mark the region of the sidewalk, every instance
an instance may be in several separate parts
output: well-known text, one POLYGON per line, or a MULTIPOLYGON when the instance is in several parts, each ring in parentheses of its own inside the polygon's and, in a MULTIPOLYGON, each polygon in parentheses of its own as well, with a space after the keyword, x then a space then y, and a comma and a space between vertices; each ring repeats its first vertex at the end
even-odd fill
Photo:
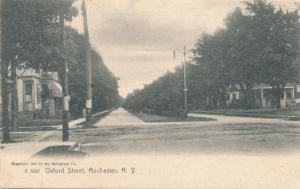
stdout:
MULTIPOLYGON (((61 141, 62 135, 62 124, 58 124, 60 125, 45 126, 41 126, 29 127, 21 127, 21 131, 10 131, 10 135, 12 140, 17 143, 24 142, 36 141, 37 142, 48 142, 61 141), (28 130, 23 131, 25 129, 23 128, 27 128, 28 130), (44 131, 43 128, 47 128, 44 131)), ((76 119, 69 122, 69 129, 71 130, 76 129, 81 126, 82 126, 85 121, 86 117, 83 117, 76 119)), ((93 117, 97 117, 103 115, 105 115, 111 111, 112 110, 107 110, 105 111, 104 111, 93 114, 93 117)), ((2 130, 0 136, 0 142, 2 139, 2 130)))
POLYGON ((273 110, 269 112, 265 111, 262 110, 261 112, 249 111, 240 111, 242 112, 234 111, 229 111, 223 110, 221 111, 198 111, 190 112, 188 116, 193 117, 193 115, 199 114, 212 115, 222 115, 227 116, 246 117, 258 118, 275 119, 294 120, 300 120, 300 113, 298 116, 298 112, 299 110, 294 113, 289 113, 293 111, 289 110, 282 110, 275 111, 273 110), (284 111, 286 111, 284 115, 282 112, 284 111))

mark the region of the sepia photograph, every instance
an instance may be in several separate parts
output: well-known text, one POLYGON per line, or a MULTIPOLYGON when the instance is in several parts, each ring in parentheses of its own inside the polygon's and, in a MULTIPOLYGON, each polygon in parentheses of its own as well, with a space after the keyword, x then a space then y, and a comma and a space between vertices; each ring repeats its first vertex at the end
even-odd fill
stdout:
POLYGON ((296 188, 300 187, 300 2, 295 0, 80 0, 0 0, 0 51, 1 69, 0 96, 0 188, 127 188, 177 188, 240 189, 296 188))

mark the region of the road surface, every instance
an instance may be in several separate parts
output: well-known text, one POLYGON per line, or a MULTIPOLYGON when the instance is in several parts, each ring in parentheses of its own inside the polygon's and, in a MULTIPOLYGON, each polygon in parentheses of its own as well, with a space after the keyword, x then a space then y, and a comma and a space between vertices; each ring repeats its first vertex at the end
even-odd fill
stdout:
POLYGON ((82 151, 86 152, 92 155, 100 153, 195 153, 244 153, 248 154, 283 153, 298 152, 300 148, 300 121, 290 121, 275 119, 249 118, 232 117, 217 115, 195 115, 217 119, 214 121, 188 122, 154 123, 146 123, 137 118, 122 108, 114 111, 102 120, 95 124, 98 128, 86 129, 77 129, 71 131, 71 139, 80 142, 82 151))
POLYGON ((134 116, 122 108, 120 108, 112 112, 107 116, 102 119, 98 122, 93 125, 98 127, 100 126, 115 125, 127 125, 139 123, 143 123, 143 121, 135 116, 134 116))
MULTIPOLYGON (((205 117, 213 119, 215 121, 181 122, 153 122, 155 123, 144 122, 124 109, 120 108, 112 112, 104 118, 95 123, 96 128, 77 128, 79 129, 71 128, 70 133, 71 141, 73 141, 81 143, 81 150, 90 154, 107 153, 199 153, 203 154, 220 153, 264 154, 277 153, 286 153, 299 152, 300 146, 300 121, 290 121, 278 119, 271 119, 240 117, 216 115, 210 115, 190 114, 193 116, 205 117)), ((15 132, 11 133, 13 139, 20 141, 44 141, 48 142, 61 140, 61 130, 56 129, 48 131, 28 132, 15 132)))

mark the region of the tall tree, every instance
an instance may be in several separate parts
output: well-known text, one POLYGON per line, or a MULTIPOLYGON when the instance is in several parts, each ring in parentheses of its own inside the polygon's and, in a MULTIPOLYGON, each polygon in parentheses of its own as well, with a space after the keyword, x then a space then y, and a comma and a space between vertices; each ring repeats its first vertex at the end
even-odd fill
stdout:
MULTIPOLYGON (((169 72, 164 75, 149 85, 145 85, 142 90, 136 90, 125 99, 124 107, 129 110, 137 112, 141 111, 149 113, 160 114, 170 116, 182 116, 184 108, 183 82, 183 69, 178 67, 174 73, 169 72)), ((189 65, 186 69, 189 70, 189 65)))
MULTIPOLYGON (((207 35, 203 35, 196 45, 196 52, 198 55, 197 63, 202 65, 215 88, 215 94, 219 94, 227 88, 235 88, 238 86, 242 93, 242 107, 247 108, 253 107, 253 86, 258 83, 270 84, 273 89, 273 98, 276 105, 280 108, 280 97, 287 82, 295 82, 298 78, 298 64, 296 60, 298 45, 298 37, 297 28, 299 24, 299 17, 296 11, 284 11, 281 9, 276 10, 274 6, 264 0, 255 0, 252 2, 246 2, 246 11, 243 12, 239 7, 227 17, 225 24, 225 28, 219 30, 211 36, 207 35)), ((211 88, 211 92, 214 88, 211 88)))
POLYGON ((247 2, 247 7, 248 15, 252 17, 253 27, 252 32, 255 33, 260 52, 257 55, 257 59, 260 61, 261 81, 272 86, 273 101, 280 109, 280 98, 282 98, 283 90, 287 83, 293 83, 298 80, 299 70, 299 64, 296 60, 298 53, 299 45, 298 38, 299 16, 297 11, 291 11, 280 9, 276 10, 272 4, 264 0, 255 0, 252 2, 247 2))
MULTIPOLYGON (((26 63, 26 66, 36 69, 57 69, 61 67, 61 60, 63 55, 61 54, 58 43, 58 34, 53 32, 59 23, 59 16, 62 12, 66 20, 70 20, 77 14, 77 10, 73 5, 74 0, 24 0, 20 1, 16 0, 3 0, 4 6, 2 13, 3 21, 2 29, 5 36, 4 55, 2 60, 2 64, 5 69, 3 72, 3 78, 8 78, 8 68, 10 64, 12 75, 12 88, 15 88, 16 82, 16 68, 19 63, 26 63)), ((15 112, 17 111, 16 106, 16 96, 17 91, 13 90, 12 98, 13 110, 15 112)), ((7 99, 4 101, 7 102, 8 89, 7 91, 7 82, 3 82, 3 87, 5 91, 1 98, 7 99)), ((3 103, 3 111, 5 115, 3 121, 5 121, 8 114, 6 113, 8 104, 3 103)), ((16 114, 13 114, 13 119, 15 119, 16 114)))
POLYGON ((259 66, 261 62, 257 59, 257 55, 260 51, 260 46, 255 35, 254 28, 251 17, 243 14, 241 9, 237 8, 234 12, 227 17, 225 25, 227 29, 227 32, 232 42, 228 48, 227 52, 229 59, 229 65, 228 65, 231 69, 231 85, 235 85, 239 86, 241 93, 241 105, 245 108, 252 108, 254 103, 253 94, 252 89, 255 84, 260 81, 260 75, 259 66))
MULTIPOLYGON (((296 11, 286 11, 281 9, 277 9, 270 3, 264 0, 255 0, 250 2, 246 2, 246 9, 236 8, 233 12, 229 14, 225 21, 224 27, 211 34, 204 33, 196 43, 195 48, 195 56, 194 60, 198 66, 188 70, 189 92, 189 101, 194 104, 208 108, 221 108, 226 107, 226 93, 235 90, 241 90, 241 100, 237 103, 244 108, 253 108, 254 104, 253 85, 262 83, 271 85, 273 89, 273 98, 279 108, 280 104, 280 97, 285 85, 297 81, 299 73, 299 55, 299 17, 296 11)), ((176 114, 176 110, 180 109, 180 89, 178 94, 176 89, 181 88, 177 83, 181 83, 178 76, 180 69, 174 73, 170 73, 163 76, 161 78, 128 96, 124 104, 126 108, 136 111, 141 111, 148 108, 152 109, 156 113, 165 114, 169 111, 176 114), (176 94, 168 92, 175 88, 176 94)))
MULTIPOLYGON (((71 28, 66 28, 67 50, 67 55, 69 59, 69 86, 71 99, 70 104, 71 116, 78 116, 82 115, 82 111, 85 106, 85 90, 81 90, 85 88, 84 74, 85 51, 83 44, 84 40, 83 35, 79 34, 76 30, 71 28)), ((105 65, 100 54, 94 49, 90 49, 91 53, 92 78, 93 94, 93 111, 96 112, 109 109, 120 105, 120 97, 118 91, 118 81, 116 77, 111 73, 105 65)))
POLYGON ((230 59, 228 55, 227 49, 231 46, 231 42, 230 37, 225 29, 219 30, 213 35, 204 34, 201 39, 197 42, 195 51, 198 58, 195 59, 197 64, 202 67, 203 70, 206 70, 203 73, 208 80, 209 90, 209 106, 212 108, 225 107, 225 98, 226 90, 232 82, 232 69, 230 59))
POLYGON ((0 1, 1 5, 0 7, 1 13, 1 82, 2 112, 2 123, 3 143, 7 143, 10 142, 9 128, 8 101, 8 88, 7 84, 8 76, 8 56, 7 48, 5 48, 8 44, 7 45, 7 40, 5 40, 8 34, 4 29, 6 24, 4 20, 6 15, 5 15, 3 10, 6 6, 7 1, 0 1))

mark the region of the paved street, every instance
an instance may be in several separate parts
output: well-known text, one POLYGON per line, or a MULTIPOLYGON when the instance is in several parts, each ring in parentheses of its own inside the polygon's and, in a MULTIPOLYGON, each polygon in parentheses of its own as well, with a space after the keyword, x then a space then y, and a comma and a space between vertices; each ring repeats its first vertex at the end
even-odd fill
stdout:
POLYGON ((158 152, 167 153, 236 153, 256 154, 273 153, 286 153, 298 151, 300 144, 300 121, 289 121, 277 119, 248 118, 232 117, 217 115, 193 115, 196 116, 202 116, 217 119, 214 121, 188 122, 156 123, 145 123, 128 112, 123 109, 118 109, 94 125, 98 128, 86 129, 77 129, 71 131, 71 139, 82 143, 81 150, 92 155, 99 153, 154 153, 158 152))
MULTIPOLYGON (((197 117, 205 117, 213 119, 213 121, 181 122, 144 122, 122 108, 115 110, 94 124, 94 128, 87 129, 81 128, 76 128, 71 124, 70 136, 72 141, 81 143, 81 150, 92 155, 100 153, 193 153, 203 153, 207 154, 222 153, 239 153, 246 154, 283 153, 298 152, 300 148, 300 121, 290 121, 279 119, 271 119, 240 117, 225 116, 219 115, 212 115, 190 114, 190 116, 197 117)), ((17 141, 39 141, 48 142, 61 140, 61 131, 58 125, 52 130, 47 131, 21 132, 15 132, 11 133, 13 139, 17 141)))
POLYGON ((143 123, 143 121, 129 113, 125 110, 122 108, 120 108, 112 112, 111 113, 109 116, 107 116, 99 121, 100 122, 95 123, 94 126, 98 126, 117 125, 124 125, 137 124, 143 123))
MULTIPOLYGON (((253 186, 253 182, 260 183, 262 179, 269 179, 274 186, 282 183, 287 184, 286 180, 298 181, 299 175, 299 158, 300 136, 300 122, 275 119, 245 118, 216 115, 204 115, 196 114, 192 116, 209 117, 215 121, 179 122, 145 123, 133 115, 121 108, 112 112, 95 124, 96 127, 88 129, 74 128, 70 130, 71 141, 80 143, 81 152, 88 153, 90 158, 96 162, 91 161, 91 166, 100 165, 108 167, 128 166, 136 168, 140 175, 146 176, 148 180, 160 183, 170 179, 170 175, 165 170, 172 173, 176 186, 180 186, 181 182, 175 182, 191 175, 196 175, 194 181, 208 181, 208 183, 216 183, 216 178, 223 187, 225 179, 231 179, 235 185, 239 186, 240 180, 246 181, 253 186), (282 178, 273 180, 273 178, 282 178)), ((4 149, 11 153, 15 152, 22 153, 22 158, 26 157, 23 153, 27 153, 29 157, 41 150, 47 145, 58 145, 54 141, 61 141, 61 130, 43 131, 23 134, 21 138, 27 137, 26 141, 42 141, 47 143, 25 143, 16 146, 12 144, 4 149)), ((74 183, 83 178, 71 174, 68 181, 74 183)), ((100 179, 98 175, 94 180, 100 179)), ((284 186, 280 188, 292 188, 284 186)), ((55 184, 58 178, 55 177, 55 184)))

